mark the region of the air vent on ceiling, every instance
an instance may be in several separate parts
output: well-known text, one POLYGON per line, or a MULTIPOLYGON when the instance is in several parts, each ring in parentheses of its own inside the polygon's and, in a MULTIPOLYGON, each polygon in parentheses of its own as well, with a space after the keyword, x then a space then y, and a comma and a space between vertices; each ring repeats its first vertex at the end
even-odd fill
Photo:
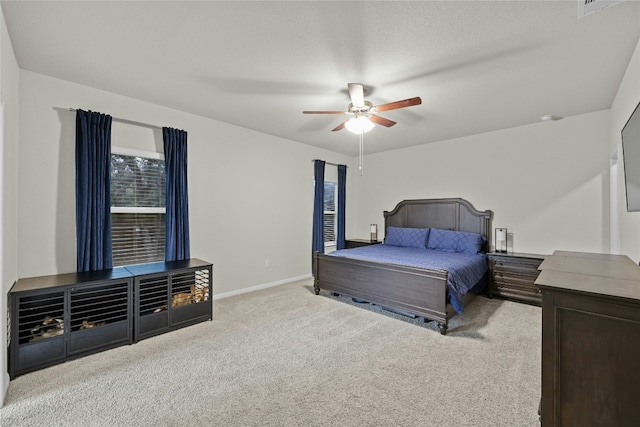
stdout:
POLYGON ((610 6, 623 2, 625 0, 578 0, 579 7, 578 10, 578 18, 581 18, 585 16, 593 13, 598 12, 610 6))

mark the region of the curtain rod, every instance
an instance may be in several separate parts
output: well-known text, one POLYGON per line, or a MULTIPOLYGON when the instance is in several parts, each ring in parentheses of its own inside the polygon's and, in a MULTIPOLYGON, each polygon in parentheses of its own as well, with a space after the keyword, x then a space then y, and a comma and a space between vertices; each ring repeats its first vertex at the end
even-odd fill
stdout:
MULTIPOLYGON (((161 130, 164 128, 161 126, 159 126, 131 120, 114 117, 112 115, 112 121, 115 121, 127 124, 161 130)), ((68 108, 69 111, 73 111, 73 112, 77 111, 77 109, 73 108, 68 108)))
MULTIPOLYGON (((326 161, 325 160, 325 164, 326 164, 334 166, 341 166, 341 165, 334 163, 326 161)), ((314 159, 310 161, 315 162, 317 160, 322 160, 320 159, 314 159)), ((344 166, 348 168, 348 166, 346 165, 342 165, 344 166)))

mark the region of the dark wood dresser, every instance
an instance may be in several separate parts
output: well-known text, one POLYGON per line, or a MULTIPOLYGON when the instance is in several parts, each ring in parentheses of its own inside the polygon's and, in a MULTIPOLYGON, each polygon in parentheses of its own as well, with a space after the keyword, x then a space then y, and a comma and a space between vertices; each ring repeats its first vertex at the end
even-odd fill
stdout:
POLYGON ((542 382, 541 421, 542 427, 582 426, 639 426, 640 420, 640 267, 626 256, 557 251, 540 265, 541 272, 536 282, 542 292, 542 382))
POLYGON ((509 253, 488 253, 490 275, 489 288, 488 293, 489 297, 499 296, 507 299, 541 305, 541 300, 540 289, 535 283, 539 273, 538 269, 545 257, 544 255, 507 252, 509 253))

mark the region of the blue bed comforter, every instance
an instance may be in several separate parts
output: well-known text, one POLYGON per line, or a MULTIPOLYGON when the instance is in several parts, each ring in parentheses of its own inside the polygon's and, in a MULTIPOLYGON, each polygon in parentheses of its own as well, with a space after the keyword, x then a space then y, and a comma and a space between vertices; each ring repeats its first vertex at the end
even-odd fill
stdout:
POLYGON ((395 246, 380 244, 349 249, 338 250, 328 254, 334 256, 352 258, 369 261, 394 264, 433 270, 444 270, 448 272, 448 278, 447 283, 449 291, 450 302, 457 313, 462 313, 464 308, 462 301, 465 294, 471 290, 479 291, 476 285, 483 282, 488 269, 487 255, 480 253, 473 254, 467 253, 449 252, 420 248, 395 246))

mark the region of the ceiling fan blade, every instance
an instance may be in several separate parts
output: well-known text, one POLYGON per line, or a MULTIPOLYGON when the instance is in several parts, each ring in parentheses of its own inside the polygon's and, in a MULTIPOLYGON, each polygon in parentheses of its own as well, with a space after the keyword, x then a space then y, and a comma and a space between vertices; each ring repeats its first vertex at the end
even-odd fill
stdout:
POLYGON ((362 84, 354 83, 349 83, 348 86, 349 93, 352 105, 357 108, 361 108, 365 106, 364 99, 364 89, 362 84))
POLYGON ((348 112, 342 111, 303 111, 303 114, 348 114, 348 112))
POLYGON ((374 108, 376 112, 380 112, 412 106, 421 104, 421 97, 413 97, 415 98, 404 99, 406 100, 397 101, 389 103, 376 106, 374 108))
POLYGON ((375 123, 386 127, 390 127, 396 124, 396 122, 377 115, 371 115, 370 117, 369 115, 369 120, 375 123))
POLYGON ((345 127, 346 121, 343 122, 335 128, 331 130, 333 131, 339 131, 343 129, 345 127))

